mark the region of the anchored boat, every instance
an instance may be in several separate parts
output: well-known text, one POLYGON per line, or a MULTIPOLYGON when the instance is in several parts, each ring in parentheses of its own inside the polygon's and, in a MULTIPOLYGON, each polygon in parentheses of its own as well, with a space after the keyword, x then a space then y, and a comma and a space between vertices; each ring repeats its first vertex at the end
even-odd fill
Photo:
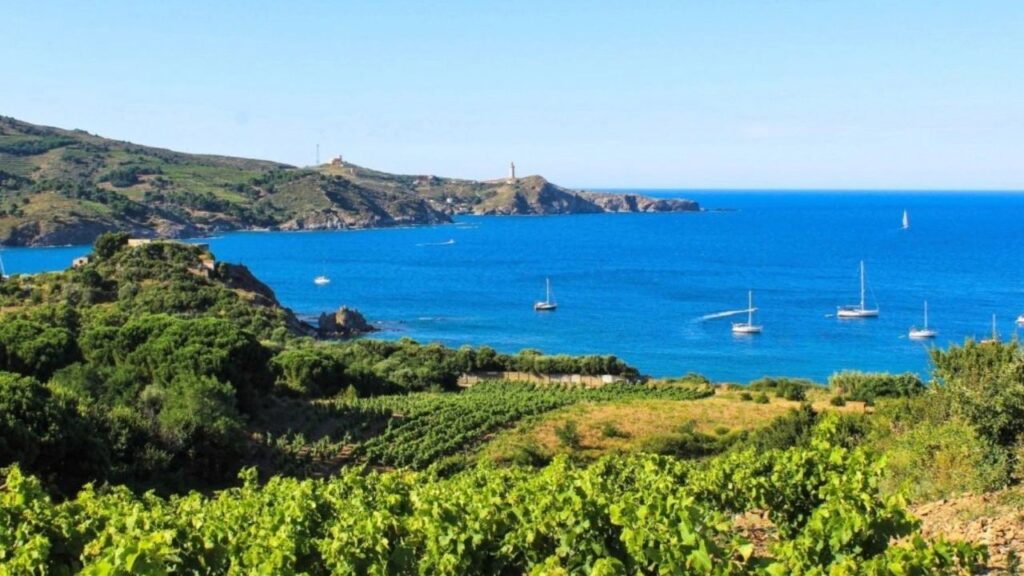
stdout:
POLYGON ((873 318, 879 316, 879 310, 877 307, 870 309, 866 307, 865 300, 865 269, 863 259, 860 263, 860 301, 859 305, 852 305, 842 306, 837 309, 837 316, 842 319, 873 318))

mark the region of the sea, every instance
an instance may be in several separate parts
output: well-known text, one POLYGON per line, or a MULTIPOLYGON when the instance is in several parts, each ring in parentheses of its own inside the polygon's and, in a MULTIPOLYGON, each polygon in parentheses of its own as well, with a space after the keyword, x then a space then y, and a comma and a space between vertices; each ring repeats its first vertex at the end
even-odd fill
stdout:
MULTIPOLYGON (((330 232, 245 232, 194 240, 209 244, 218 259, 244 264, 271 287, 284 305, 309 318, 344 305, 357 308, 382 330, 373 338, 406 338, 454 346, 486 344, 504 353, 534 348, 546 353, 613 354, 657 378, 698 372, 716 381, 745 382, 764 376, 806 377, 822 382, 839 370, 910 372, 929 377, 929 349, 990 337, 994 326, 1001 339, 1017 337, 1016 317, 1024 312, 1024 194, 951 192, 870 192, 639 190, 630 192, 698 200, 707 211, 696 213, 610 214, 558 216, 460 216, 453 225, 330 232), (867 306, 881 309, 877 319, 839 320, 835 307, 859 302, 859 262, 866 268, 867 306), (730 322, 746 320, 745 307, 751 289, 761 335, 733 336, 730 322), (921 324, 925 300, 937 339, 924 342, 907 338, 909 328, 921 324), (533 303, 545 297, 545 280, 550 279, 557 312, 534 312, 533 303), (312 280, 322 273, 332 282, 318 287, 312 280), (901 229, 902 212, 908 212, 909 229, 901 229)), ((80 247, 5 249, 0 252, 9 274, 63 269, 90 248, 80 247)))

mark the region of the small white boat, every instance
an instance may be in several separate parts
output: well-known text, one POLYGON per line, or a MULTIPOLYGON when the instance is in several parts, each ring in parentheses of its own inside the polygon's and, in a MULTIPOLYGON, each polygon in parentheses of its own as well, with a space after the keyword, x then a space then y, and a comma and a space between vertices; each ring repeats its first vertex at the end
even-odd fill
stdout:
POLYGON ((557 308, 557 304, 553 301, 551 296, 550 279, 546 279, 546 297, 544 301, 539 301, 534 304, 534 311, 555 311, 557 308))
POLYGON ((320 286, 325 285, 330 283, 330 279, 324 275, 319 275, 314 280, 314 284, 320 286))
POLYGON ((5 269, 4 268, 3 263, 2 256, 0 256, 0 280, 1 280, 6 277, 5 269))
POLYGON ((908 337, 912 339, 929 339, 934 338, 938 335, 937 331, 928 327, 928 311, 927 300, 924 303, 924 323, 922 328, 913 327, 909 330, 908 337))
POLYGON ((752 298, 752 291, 748 291, 748 318, 747 322, 732 323, 732 333, 745 335, 752 334, 758 334, 762 332, 763 327, 760 325, 755 325, 753 322, 753 312, 757 309, 753 307, 752 298))
POLYGON ((908 214, 906 210, 903 211, 902 222, 902 229, 905 230, 909 229, 909 221, 908 214))
POLYGON ((840 306, 837 310, 837 318, 844 319, 874 318, 879 316, 879 311, 878 307, 870 309, 866 307, 865 300, 865 278, 864 263, 862 259, 860 263, 860 301, 859 305, 854 305, 840 306))
POLYGON ((1016 320, 1016 324, 1019 326, 1024 326, 1024 314, 1022 314, 1018 316, 1016 320))

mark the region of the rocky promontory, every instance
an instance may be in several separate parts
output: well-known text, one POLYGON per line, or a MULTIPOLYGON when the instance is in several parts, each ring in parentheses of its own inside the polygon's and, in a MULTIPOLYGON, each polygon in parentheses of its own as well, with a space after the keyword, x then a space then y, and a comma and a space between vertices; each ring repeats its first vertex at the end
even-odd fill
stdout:
POLYGON ((609 212, 673 212, 701 210, 695 202, 572 190, 554 184, 539 176, 479 181, 429 176, 398 175, 372 170, 336 159, 324 165, 302 168, 269 161, 182 153, 103 138, 80 130, 63 130, 0 117, 0 245, 35 246, 91 243, 100 233, 118 231, 142 238, 186 238, 240 230, 336 230, 449 223, 456 214, 503 215, 575 214, 609 212))

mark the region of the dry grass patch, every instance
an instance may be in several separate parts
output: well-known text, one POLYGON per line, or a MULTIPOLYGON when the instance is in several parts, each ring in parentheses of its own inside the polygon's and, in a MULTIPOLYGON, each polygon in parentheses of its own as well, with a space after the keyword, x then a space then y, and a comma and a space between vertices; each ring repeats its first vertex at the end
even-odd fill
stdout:
POLYGON ((676 400, 637 400, 625 402, 578 404, 525 421, 515 428, 498 435, 484 450, 484 456, 500 460, 511 451, 521 446, 535 445, 550 454, 567 451, 556 436, 556 428, 573 419, 577 423, 580 440, 579 456, 594 457, 613 452, 634 450, 652 438, 669 434, 683 426, 692 423, 694 430, 708 434, 716 434, 762 427, 791 409, 798 407, 800 403, 776 399, 767 404, 746 403, 722 394, 704 399, 680 401, 676 400))

